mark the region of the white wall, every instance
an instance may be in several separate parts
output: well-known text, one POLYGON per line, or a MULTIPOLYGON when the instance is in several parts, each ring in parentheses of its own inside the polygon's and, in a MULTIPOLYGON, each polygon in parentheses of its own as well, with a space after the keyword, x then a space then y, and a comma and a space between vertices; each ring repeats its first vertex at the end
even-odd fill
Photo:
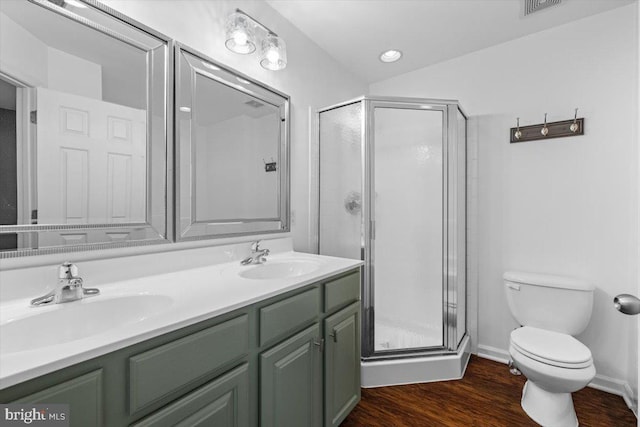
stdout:
POLYGON ((637 381, 637 329, 636 320, 613 310, 612 299, 617 293, 637 293, 638 271, 638 153, 637 142, 638 44, 637 3, 470 54, 371 85, 370 94, 458 99, 471 117, 470 138, 478 141, 478 199, 477 237, 479 253, 479 351, 499 356, 507 350, 509 333, 516 325, 507 308, 501 277, 505 269, 554 273, 586 278, 596 285, 595 304, 590 325, 579 338, 592 350, 601 385, 620 389, 626 381, 635 388, 637 381), (549 121, 570 119, 576 106, 586 119, 584 136, 509 145, 509 130, 519 116, 523 125, 540 123, 546 111, 549 121))
POLYGON ((48 88, 63 92, 83 96, 94 99, 102 100, 102 67, 98 64, 53 48, 48 47, 47 52, 48 88))
MULTIPOLYGON (((280 134, 279 117, 270 114, 259 118, 254 118, 244 115, 238 116, 204 127, 198 127, 196 150, 196 218, 201 221, 211 221, 217 219, 233 219, 254 217, 267 218, 277 218, 279 205, 277 201, 278 187, 278 172, 266 172, 264 162, 277 161, 280 134)), ((281 165, 277 164, 276 169, 280 170, 281 165)))
POLYGON ((26 83, 37 86, 46 86, 48 78, 47 73, 47 46, 34 36, 19 25, 5 14, 0 11, 0 51, 2 54, 0 57, 0 71, 15 77, 20 76, 26 83), (29 51, 29 55, 24 54, 29 51))
POLYGON ((0 12, 0 65, 0 71, 28 85, 48 88, 59 91, 102 100, 102 69, 100 65, 94 63, 48 46, 6 15, 0 12))
POLYGON ((103 3, 146 25, 151 27, 211 57, 216 60, 289 95, 291 99, 291 196, 293 216, 292 233, 296 250, 312 251, 309 234, 309 111, 366 93, 367 87, 365 83, 344 69, 312 41, 263 1, 237 0, 204 1, 200 0, 181 1, 105 0, 103 3), (225 19, 236 7, 241 9, 270 28, 283 38, 287 44, 288 64, 286 69, 276 72, 266 70, 260 67, 257 54, 249 55, 239 55, 231 52, 224 47, 224 31, 225 19))

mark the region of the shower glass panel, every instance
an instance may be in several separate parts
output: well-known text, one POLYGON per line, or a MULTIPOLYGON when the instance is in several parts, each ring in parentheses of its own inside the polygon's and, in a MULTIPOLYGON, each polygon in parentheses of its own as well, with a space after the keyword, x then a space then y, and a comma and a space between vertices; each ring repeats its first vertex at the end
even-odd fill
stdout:
POLYGON ((457 298, 455 310, 457 314, 456 321, 456 344, 460 343, 466 331, 466 298, 464 298, 466 291, 466 231, 467 227, 466 216, 466 169, 467 133, 466 129, 467 121, 464 115, 459 109, 454 107, 456 119, 456 133, 455 137, 456 157, 455 163, 456 173, 456 181, 455 185, 456 197, 456 205, 453 211, 456 225, 456 266, 455 270, 456 290, 456 295, 462 295, 462 297, 457 298))
POLYGON ((362 165, 363 115, 362 104, 358 102, 341 108, 325 112, 320 123, 320 157, 323 167, 320 173, 320 228, 319 239, 320 253, 361 260, 363 247, 362 236, 362 184, 363 169, 362 165))
POLYGON ((319 254, 364 260, 362 288, 362 357, 367 360, 439 355, 456 353, 466 334, 466 119, 457 101, 382 97, 365 97, 319 110, 319 254))
POLYGON ((374 131, 371 139, 375 164, 372 169, 374 191, 371 195, 371 212, 376 226, 371 239, 373 274, 372 280, 375 285, 374 312, 374 351, 423 348, 443 346, 443 196, 443 110, 402 108, 395 105, 373 103, 373 115, 374 131))

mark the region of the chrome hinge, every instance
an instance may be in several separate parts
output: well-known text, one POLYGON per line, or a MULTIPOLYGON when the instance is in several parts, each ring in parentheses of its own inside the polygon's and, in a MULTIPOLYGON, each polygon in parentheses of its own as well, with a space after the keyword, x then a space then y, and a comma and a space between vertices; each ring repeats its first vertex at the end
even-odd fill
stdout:
POLYGON ((314 339, 313 344, 319 348, 317 349, 321 352, 325 351, 324 350, 324 346, 325 340, 321 338, 319 339, 314 339))
POLYGON ((35 110, 30 112, 30 122, 33 124, 37 124, 37 111, 35 110))

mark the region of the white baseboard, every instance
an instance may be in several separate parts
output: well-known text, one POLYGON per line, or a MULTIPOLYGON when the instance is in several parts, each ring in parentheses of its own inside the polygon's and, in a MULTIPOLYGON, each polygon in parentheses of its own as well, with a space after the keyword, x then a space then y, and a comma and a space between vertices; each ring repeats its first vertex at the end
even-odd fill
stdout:
POLYGON ((588 386, 596 389, 620 396, 622 397, 627 405, 634 413, 638 418, 638 404, 637 399, 634 395, 633 391, 628 382, 621 380, 597 374, 593 381, 588 386))
POLYGON ((638 417, 638 396, 634 394, 633 390, 632 389, 628 383, 625 383, 625 392, 623 396, 624 400, 634 413, 637 419, 638 417))
POLYGON ((500 363, 507 364, 510 358, 508 351, 494 347, 478 344, 478 351, 477 355, 480 357, 498 362, 500 363))
MULTIPOLYGON (((622 397, 627 405, 634 413, 638 418, 638 403, 637 398, 634 394, 632 389, 629 384, 625 381, 598 374, 588 386, 605 392, 617 395, 622 397)), ((508 351, 502 349, 484 345, 478 345, 478 351, 477 356, 501 363, 507 364, 510 359, 508 351)))

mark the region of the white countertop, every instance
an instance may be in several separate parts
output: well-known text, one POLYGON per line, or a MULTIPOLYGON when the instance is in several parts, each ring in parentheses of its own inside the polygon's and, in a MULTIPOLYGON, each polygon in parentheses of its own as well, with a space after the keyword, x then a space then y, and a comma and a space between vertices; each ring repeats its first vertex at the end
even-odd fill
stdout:
POLYGON ((318 267, 313 273, 288 278, 255 280, 241 277, 238 272, 256 266, 242 267, 237 261, 120 281, 99 285, 100 295, 69 303, 37 307, 29 307, 30 298, 14 299, 0 304, 0 334, 4 333, 6 338, 13 323, 37 316, 47 320, 46 314, 63 315, 55 317, 64 319, 64 311, 70 308, 85 316, 105 316, 105 306, 114 310, 106 313, 114 321, 122 314, 117 311, 119 301, 127 302, 126 298, 134 296, 128 303, 128 311, 135 310, 136 296, 140 296, 139 300, 144 302, 143 296, 157 296, 157 300, 162 302, 156 310, 146 317, 136 319, 117 327, 109 327, 109 322, 104 322, 95 331, 87 330, 84 338, 66 342, 55 338, 56 334, 63 336, 65 328, 87 327, 92 319, 75 318, 62 325, 55 324, 41 325, 43 329, 38 333, 51 340, 50 344, 25 337, 23 343, 14 348, 0 340, 0 390, 16 384, 54 371, 161 335, 307 285, 360 266, 362 261, 294 252, 284 252, 269 256, 267 263, 292 259, 317 263, 318 267), (91 304, 114 300, 112 304, 100 307, 91 304))

